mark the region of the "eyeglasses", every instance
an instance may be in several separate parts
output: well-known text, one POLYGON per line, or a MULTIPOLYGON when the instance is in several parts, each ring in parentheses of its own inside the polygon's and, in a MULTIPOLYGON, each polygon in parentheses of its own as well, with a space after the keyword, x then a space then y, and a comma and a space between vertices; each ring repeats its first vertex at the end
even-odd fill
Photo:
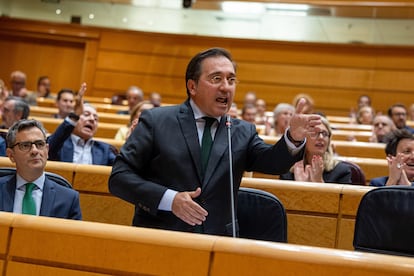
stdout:
POLYGON ((326 131, 322 131, 318 132, 311 132, 310 131, 309 136, 314 139, 320 137, 318 136, 322 135, 322 138, 330 137, 330 134, 326 131))
POLYGON ((224 78, 225 77, 223 77, 219 75, 214 75, 210 77, 209 80, 210 83, 215 85, 222 84, 224 80, 225 79, 227 80, 228 85, 232 86, 238 84, 239 81, 238 80, 235 76, 224 78))
POLYGON ((26 152, 30 151, 32 149, 32 145, 35 145, 38 150, 40 150, 44 149, 46 145, 46 141, 42 140, 37 140, 33 142, 29 141, 20 142, 16 143, 9 148, 14 148, 15 146, 19 146, 18 147, 21 151, 26 152))
POLYGON ((407 114, 403 112, 399 112, 401 113, 393 113, 392 116, 396 116, 400 117, 400 116, 404 117, 408 115, 407 114))

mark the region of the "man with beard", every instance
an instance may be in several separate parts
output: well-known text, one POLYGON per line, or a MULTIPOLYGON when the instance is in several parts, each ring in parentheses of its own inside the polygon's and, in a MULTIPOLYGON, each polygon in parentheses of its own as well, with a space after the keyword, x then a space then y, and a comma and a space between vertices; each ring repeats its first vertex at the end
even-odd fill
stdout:
POLYGON ((407 110, 405 106, 405 105, 397 103, 397 104, 392 105, 388 110, 388 115, 392 120, 397 128, 400 129, 405 129, 409 131, 410 133, 414 134, 414 129, 409 126, 406 124, 407 118, 407 110))
POLYGON ((112 146, 106 143, 94 140, 93 138, 98 128, 98 115, 96 110, 93 106, 83 103, 83 95, 86 90, 86 84, 83 83, 77 97, 74 112, 69 114, 59 126, 53 134, 48 137, 49 149, 49 160, 68 162, 83 164, 108 165, 112 165, 114 161, 116 153, 116 149, 112 146))

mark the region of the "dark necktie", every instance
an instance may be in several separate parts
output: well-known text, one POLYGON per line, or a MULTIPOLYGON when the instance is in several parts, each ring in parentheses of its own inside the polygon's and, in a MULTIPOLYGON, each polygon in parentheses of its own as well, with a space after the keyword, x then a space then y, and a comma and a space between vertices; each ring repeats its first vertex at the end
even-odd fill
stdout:
POLYGON ((215 118, 207 117, 202 117, 205 121, 205 125, 202 139, 201 148, 202 167, 203 177, 205 172, 209 158, 213 142, 211 132, 211 128, 212 124, 217 120, 215 118))
POLYGON ((22 212, 23 214, 27 214, 36 215, 36 205, 34 199, 32 195, 32 192, 35 187, 35 184, 33 183, 27 183, 26 185, 26 189, 23 200, 22 208, 22 212))

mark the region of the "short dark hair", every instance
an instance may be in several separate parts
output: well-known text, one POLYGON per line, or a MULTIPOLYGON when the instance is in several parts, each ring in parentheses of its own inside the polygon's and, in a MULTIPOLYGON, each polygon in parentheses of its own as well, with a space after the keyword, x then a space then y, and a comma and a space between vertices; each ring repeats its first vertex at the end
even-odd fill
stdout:
POLYGON ((22 112, 22 117, 19 119, 27 119, 30 113, 30 108, 27 102, 20 98, 21 97, 12 96, 8 96, 5 100, 5 102, 10 101, 14 101, 14 109, 13 111, 15 114, 19 112, 22 112))
MULTIPOLYGON (((201 69, 202 63, 206 58, 213 57, 218 57, 222 56, 226 58, 230 61, 231 61, 233 65, 235 70, 236 70, 236 64, 233 60, 231 55, 227 50, 223 48, 215 47, 216 48, 211 48, 204 51, 200 52, 197 54, 192 58, 187 66, 185 78, 186 86, 187 88, 187 83, 190 79, 196 81, 194 82, 198 82, 199 79, 201 74, 202 68, 201 69)), ((188 88, 187 89, 187 95, 189 96, 190 94, 188 88)))
POLYGON ((46 131, 43 126, 39 121, 31 119, 29 120, 24 119, 26 120, 20 120, 14 123, 9 129, 6 136, 6 142, 8 147, 10 147, 14 145, 16 140, 17 133, 26 129, 30 129, 31 128, 36 127, 41 130, 41 131, 46 141, 46 131))
POLYGON ((39 86, 43 80, 48 79, 50 78, 47 76, 41 76, 38 78, 37 85, 39 86))
POLYGON ((397 152, 397 147, 399 143, 402 139, 407 139, 414 140, 414 137, 412 133, 405 129, 395 129, 389 133, 383 138, 386 143, 385 151, 387 156, 389 155, 396 156, 397 152))
POLYGON ((407 112, 407 110, 404 104, 398 103, 396 104, 395 104, 389 107, 388 112, 388 116, 391 117, 392 117, 392 112, 395 107, 399 107, 404 108, 407 112))
POLYGON ((75 92, 73 92, 73 90, 68 88, 64 88, 60 90, 59 91, 57 95, 56 100, 57 101, 61 100, 59 99, 62 98, 62 94, 68 93, 73 95, 74 96, 75 96, 75 92))

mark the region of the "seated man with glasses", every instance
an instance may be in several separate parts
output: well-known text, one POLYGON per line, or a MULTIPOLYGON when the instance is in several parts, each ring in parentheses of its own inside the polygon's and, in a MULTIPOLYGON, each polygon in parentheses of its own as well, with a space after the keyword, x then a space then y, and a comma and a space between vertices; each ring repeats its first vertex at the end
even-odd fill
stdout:
POLYGON ((392 105, 388 110, 388 115, 392 120, 397 128, 400 129, 405 129, 409 131, 410 133, 414 134, 414 128, 411 127, 407 125, 407 110, 405 106, 405 105, 397 103, 397 104, 392 105))
POLYGON ((347 184, 352 184, 351 176, 352 176, 351 168, 349 165, 342 161, 335 159, 331 145, 331 140, 332 130, 326 118, 321 117, 322 124, 319 125, 320 131, 318 132, 310 132, 307 136, 307 142, 305 146, 305 152, 303 160, 296 162, 289 172, 281 175, 279 179, 289 180, 293 180, 311 182, 319 182, 347 184))
POLYGON ((0 210, 10 212, 60 218, 73 219, 82 219, 81 211, 79 201, 79 193, 72 189, 59 184, 48 177, 44 171, 48 156, 48 145, 46 142, 46 133, 41 123, 35 120, 20 120, 10 127, 6 137, 8 147, 6 151, 8 157, 16 165, 16 173, 9 175, 0 178, 0 210))

